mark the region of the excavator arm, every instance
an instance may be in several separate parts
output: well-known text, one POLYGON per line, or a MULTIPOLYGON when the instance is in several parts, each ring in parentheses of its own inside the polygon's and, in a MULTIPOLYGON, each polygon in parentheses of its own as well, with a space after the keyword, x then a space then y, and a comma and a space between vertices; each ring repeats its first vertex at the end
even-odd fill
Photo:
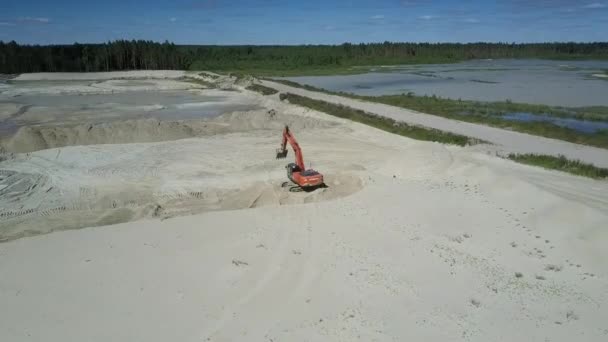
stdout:
POLYGON ((290 131, 288 126, 285 126, 283 133, 281 147, 277 149, 277 153, 276 158, 279 159, 286 158, 288 152, 286 146, 288 142, 293 149, 296 157, 296 164, 301 170, 305 170, 305 166, 301 149, 297 141, 293 135, 290 131))

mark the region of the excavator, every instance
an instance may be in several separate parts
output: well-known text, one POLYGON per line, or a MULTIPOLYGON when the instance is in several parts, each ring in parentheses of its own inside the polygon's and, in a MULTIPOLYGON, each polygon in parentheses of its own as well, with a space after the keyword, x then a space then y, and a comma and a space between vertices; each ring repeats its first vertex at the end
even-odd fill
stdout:
MULTIPOLYGON (((307 191, 311 191, 324 185, 324 179, 322 174, 312 169, 306 169, 305 166, 301 149, 294 136, 286 125, 283 131, 281 147, 276 150, 276 159, 281 159, 286 158, 288 151, 286 147, 288 141, 294 151, 296 160, 295 163, 290 163, 286 166, 288 178, 298 186, 290 188, 291 192, 302 190, 307 191)), ((282 185, 285 186, 287 182, 282 185)))

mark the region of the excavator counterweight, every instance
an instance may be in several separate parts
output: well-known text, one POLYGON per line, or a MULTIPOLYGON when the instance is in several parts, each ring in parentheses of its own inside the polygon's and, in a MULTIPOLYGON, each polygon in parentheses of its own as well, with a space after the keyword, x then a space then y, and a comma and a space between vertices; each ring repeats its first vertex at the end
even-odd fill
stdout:
POLYGON ((301 188, 307 190, 311 190, 323 185, 324 181, 322 174, 312 169, 306 169, 305 166, 301 149, 295 138, 287 125, 283 132, 281 147, 276 150, 276 158, 279 159, 286 158, 288 152, 287 147, 288 141, 294 151, 296 160, 295 163, 289 163, 286 167, 287 171, 287 175, 290 180, 301 188))

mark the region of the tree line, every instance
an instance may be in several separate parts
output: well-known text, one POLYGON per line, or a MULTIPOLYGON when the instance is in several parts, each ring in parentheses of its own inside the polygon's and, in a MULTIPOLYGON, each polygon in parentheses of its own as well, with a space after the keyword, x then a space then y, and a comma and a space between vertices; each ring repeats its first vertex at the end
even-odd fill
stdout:
POLYGON ((176 45, 166 41, 162 43, 140 40, 118 40, 101 44, 47 45, 20 45, 13 41, 6 43, 0 41, 0 72, 5 74, 35 72, 82 72, 132 70, 177 69, 242 71, 267 70, 302 70, 314 68, 330 68, 363 65, 384 65, 426 63, 447 63, 473 59, 496 58, 600 59, 608 59, 608 42, 582 43, 536 43, 532 44, 492 43, 394 43, 390 42, 359 44, 279 46, 210 46, 176 45))

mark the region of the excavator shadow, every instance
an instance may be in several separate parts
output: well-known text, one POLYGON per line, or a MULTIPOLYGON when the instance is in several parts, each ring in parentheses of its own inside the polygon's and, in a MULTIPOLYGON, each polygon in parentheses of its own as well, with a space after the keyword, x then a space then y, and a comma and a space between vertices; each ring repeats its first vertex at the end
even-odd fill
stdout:
POLYGON ((309 193, 314 191, 318 189, 325 189, 330 187, 328 186, 324 183, 320 185, 312 187, 301 187, 298 185, 292 182, 283 182, 281 185, 282 188, 288 188, 289 192, 304 192, 309 193))

